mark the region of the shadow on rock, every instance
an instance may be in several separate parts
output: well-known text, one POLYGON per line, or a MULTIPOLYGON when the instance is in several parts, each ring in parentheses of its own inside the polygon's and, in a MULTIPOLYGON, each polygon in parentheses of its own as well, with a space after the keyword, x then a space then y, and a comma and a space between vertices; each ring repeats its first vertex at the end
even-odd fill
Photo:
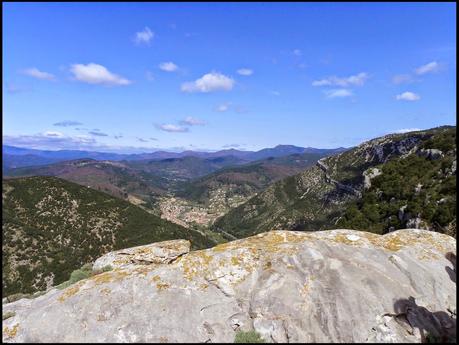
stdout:
POLYGON ((395 317, 398 322, 402 322, 409 325, 411 328, 411 333, 418 331, 421 339, 421 343, 434 343, 439 342, 456 343, 456 322, 455 313, 448 310, 448 312, 440 311, 433 312, 424 307, 417 305, 414 297, 411 296, 407 299, 399 299, 394 303, 395 317))
POLYGON ((445 269, 449 276, 451 280, 455 283, 456 283, 456 256, 454 253, 450 252, 449 252, 445 255, 446 259, 447 259, 452 263, 453 267, 452 270, 450 267, 446 266, 445 269))
MULTIPOLYGON (((433 312, 422 306, 417 305, 414 297, 411 296, 407 299, 399 299, 394 304, 394 308, 395 314, 392 315, 398 323, 401 323, 408 327, 407 331, 412 334, 419 332, 422 343, 456 343, 456 311, 449 310, 445 311, 437 311, 433 312)), ((445 269, 452 281, 456 284, 456 255, 449 251, 444 257, 451 262, 452 268, 446 265, 445 269)))

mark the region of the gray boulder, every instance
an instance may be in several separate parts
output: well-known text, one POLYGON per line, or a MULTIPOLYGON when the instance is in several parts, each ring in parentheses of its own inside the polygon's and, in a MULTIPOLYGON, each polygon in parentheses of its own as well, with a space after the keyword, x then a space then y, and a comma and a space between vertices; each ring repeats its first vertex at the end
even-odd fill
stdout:
POLYGON ((443 157, 444 155, 442 151, 437 149, 420 149, 418 152, 419 155, 426 158, 431 160, 435 160, 443 157))
POLYGON ((100 270, 107 266, 114 268, 127 268, 140 265, 159 264, 167 264, 174 260, 178 257, 189 252, 190 251, 191 243, 187 240, 172 240, 124 249, 116 251, 110 252, 99 258, 93 263, 93 270, 100 270))
POLYGON ((427 337, 455 337, 456 290, 455 279, 455 266, 456 240, 450 236, 427 231, 410 229, 395 231, 383 236, 351 230, 337 230, 313 232, 273 231, 219 245, 211 249, 189 252, 163 264, 143 264, 142 261, 80 281, 62 291, 54 289, 42 296, 32 300, 21 300, 3 305, 3 313, 8 312, 12 315, 3 321, 3 340, 9 342, 233 342, 237 331, 255 330, 268 342, 419 342, 427 337))

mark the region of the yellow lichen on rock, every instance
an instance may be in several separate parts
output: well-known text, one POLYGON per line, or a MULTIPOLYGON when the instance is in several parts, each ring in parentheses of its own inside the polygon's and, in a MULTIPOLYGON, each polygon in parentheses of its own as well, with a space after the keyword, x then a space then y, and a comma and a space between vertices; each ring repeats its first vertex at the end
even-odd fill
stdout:
POLYGON ((158 282, 156 285, 156 286, 159 291, 167 289, 170 287, 170 284, 166 283, 162 283, 158 282))
POLYGON ((58 298, 59 301, 62 302, 66 300, 68 298, 74 295, 79 291, 81 286, 85 283, 84 281, 80 281, 65 289, 62 293, 58 298))
POLYGON ((125 270, 112 270, 114 271, 105 272, 89 278, 89 280, 93 282, 96 286, 99 285, 112 282, 121 280, 125 277, 130 275, 129 271, 125 270))
POLYGON ((11 329, 7 326, 4 326, 3 329, 3 334, 7 336, 9 338, 14 338, 16 336, 18 328, 19 328, 19 323, 16 323, 11 329))
POLYGON ((241 261, 238 257, 234 256, 232 256, 231 259, 231 263, 234 265, 238 265, 242 262, 241 261))
POLYGON ((207 250, 201 250, 199 251, 193 252, 183 258, 180 262, 180 264, 183 270, 184 277, 191 281, 198 272, 207 272, 209 268, 209 263, 213 260, 213 256, 207 254, 207 250))
POLYGON ((106 295, 110 294, 111 290, 112 289, 107 288, 103 288, 99 290, 100 293, 106 295))

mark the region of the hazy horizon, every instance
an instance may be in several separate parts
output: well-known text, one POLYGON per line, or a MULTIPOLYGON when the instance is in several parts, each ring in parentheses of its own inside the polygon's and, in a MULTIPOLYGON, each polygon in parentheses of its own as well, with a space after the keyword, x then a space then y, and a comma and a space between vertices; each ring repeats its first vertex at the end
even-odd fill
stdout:
POLYGON ((456 61, 455 4, 443 3, 394 4, 386 3, 189 3, 4 3, 3 8, 4 29, 3 76, 3 144, 49 150, 71 149, 97 151, 216 151, 229 148, 254 151, 280 144, 321 148, 351 147, 372 138, 396 132, 456 124, 456 61))

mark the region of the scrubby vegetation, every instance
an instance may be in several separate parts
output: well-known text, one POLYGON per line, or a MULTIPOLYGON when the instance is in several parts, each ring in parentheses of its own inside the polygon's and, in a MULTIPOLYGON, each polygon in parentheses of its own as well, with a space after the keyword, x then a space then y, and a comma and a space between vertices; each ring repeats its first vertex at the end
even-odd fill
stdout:
POLYGON ((237 237, 243 237, 273 229, 284 229, 312 231, 346 227, 382 233, 404 227, 422 227, 454 235, 456 220, 456 172, 456 127, 446 126, 428 130, 401 134, 393 134, 372 140, 338 155, 326 158, 319 164, 306 170, 302 173, 278 181, 215 221, 213 228, 227 232, 237 237), (381 169, 382 175, 371 178, 371 187, 366 191, 364 187, 365 172, 374 168, 381 169))
POLYGON ((73 271, 70 276, 70 279, 57 286, 55 286, 59 289, 64 289, 69 286, 81 280, 88 278, 93 275, 92 266, 92 264, 85 264, 79 269, 73 271))
POLYGON ((247 332, 241 331, 236 332, 234 343, 265 343, 264 339, 255 331, 252 330, 247 332))
POLYGON ((2 262, 3 296, 19 292, 30 293, 39 290, 45 290, 50 285, 57 285, 67 280, 71 272, 87 262, 91 262, 101 255, 109 251, 166 240, 183 238, 191 240, 193 248, 211 247, 215 243, 197 231, 189 230, 159 218, 127 202, 110 196, 101 192, 53 177, 31 177, 3 180, 3 221, 2 262))
POLYGON ((371 187, 363 193, 362 198, 351 204, 337 223, 337 227, 341 227, 371 231, 377 233, 386 233, 392 230, 410 227, 414 227, 416 218, 418 219, 419 226, 455 236, 456 204, 456 176, 454 167, 456 163, 455 130, 439 132, 420 145, 419 149, 441 149, 443 156, 435 159, 427 157, 414 153, 407 156, 392 160, 380 166, 382 174, 373 178, 371 182, 371 187))

